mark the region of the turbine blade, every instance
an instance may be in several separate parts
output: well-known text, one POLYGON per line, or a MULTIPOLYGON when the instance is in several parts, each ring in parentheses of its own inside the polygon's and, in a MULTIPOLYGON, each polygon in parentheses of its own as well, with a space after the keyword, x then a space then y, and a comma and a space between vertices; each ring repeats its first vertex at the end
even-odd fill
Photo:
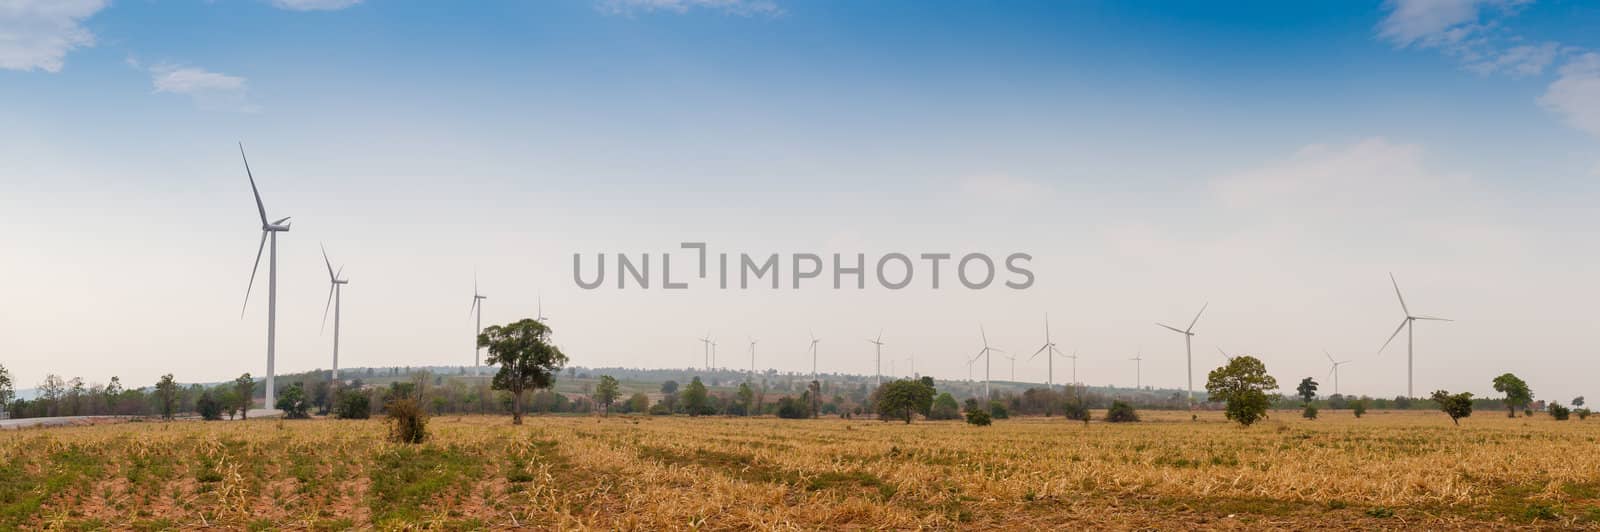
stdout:
POLYGON ((1387 347, 1404 327, 1410 322, 1409 318, 1402 321, 1400 325, 1383 345, 1378 352, 1380 353, 1387 347))
POLYGON ((1037 357, 1037 355, 1045 351, 1051 347, 1047 344, 1042 346, 1033 354, 1029 358, 1029 361, 1037 357))
POLYGON ((260 195, 256 184, 253 179, 253 175, 250 170, 241 141, 239 147, 242 159, 247 172, 247 176, 250 182, 260 218, 263 225, 268 225, 267 215, 265 213, 264 205, 260 195))
POLYGON ((980 333, 983 340, 983 344, 985 347, 986 350, 988 346, 987 342, 986 332, 983 326, 980 323, 980 333))
POLYGON ((253 286, 253 281, 259 269, 259 263, 263 253, 268 235, 268 231, 263 231, 260 242, 258 246, 258 253, 254 263, 249 283, 247 286, 247 293, 241 311, 241 320, 244 316, 245 311, 248 307, 248 302, 253 286))
POLYGON ((1337 366, 1335 365, 1328 373, 1325 377, 1325 379, 1331 378, 1336 370, 1337 366))
POLYGON ((341 266, 335 274, 335 278, 338 279, 343 279, 342 274, 343 266, 341 266))
POLYGON ((319 243, 320 248, 325 261, 326 266, 331 280, 337 280, 337 276, 334 270, 331 265, 331 262, 328 258, 326 251, 325 246, 319 243))
POLYGON ((1415 316, 1412 318, 1416 319, 1436 321, 1454 321, 1454 320, 1436 317, 1426 316, 1415 316))
POLYGON ((319 334, 326 331, 325 330, 327 316, 332 303, 336 284, 330 283, 330 289, 328 295, 327 301, 325 304, 324 314, 322 318, 322 326, 319 330, 319 334))
POLYGON ((1182 334, 1188 334, 1188 332, 1165 324, 1160 323, 1156 323, 1157 325, 1170 330, 1182 334))
POLYGON ((271 223, 274 225, 281 225, 285 222, 291 219, 293 217, 285 217, 280 219, 273 222, 271 223))
POLYGON ((1324 350, 1325 354, 1326 357, 1332 362, 1336 364, 1338 363, 1335 360, 1327 350, 1324 350))
POLYGON ((1188 332, 1192 330, 1197 323, 1199 319, 1208 306, 1209 304, 1208 302, 1204 304, 1202 308, 1197 314, 1189 326, 1184 332, 1188 332))
POLYGON ((1391 271, 1391 281, 1403 310, 1408 317, 1410 314, 1397 283, 1397 281, 1391 271))

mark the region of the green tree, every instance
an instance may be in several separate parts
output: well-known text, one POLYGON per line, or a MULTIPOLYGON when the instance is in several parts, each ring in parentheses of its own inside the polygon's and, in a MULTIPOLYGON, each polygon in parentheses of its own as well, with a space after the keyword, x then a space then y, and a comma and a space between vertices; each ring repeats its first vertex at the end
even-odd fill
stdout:
POLYGON ((1276 380, 1267 374, 1263 363, 1258 358, 1246 355, 1232 358, 1228 364, 1210 372, 1206 387, 1209 401, 1226 401, 1225 415, 1229 419, 1235 421, 1244 426, 1249 426, 1265 417, 1271 402, 1266 392, 1276 390, 1278 386, 1276 380))
POLYGON ((934 401, 935 389, 924 382, 908 380, 897 380, 881 385, 874 400, 878 414, 885 418, 903 419, 907 424, 911 423, 915 413, 928 415, 934 401))
POLYGON ((15 396, 15 392, 13 380, 9 370, 6 369, 3 364, 0 364, 0 411, 4 411, 7 405, 9 405, 15 396))
POLYGON ((681 392, 681 400, 688 414, 692 417, 712 413, 708 404, 708 393, 706 388, 699 377, 693 377, 690 383, 681 392))
POLYGON ((1305 377, 1299 384, 1297 388, 1297 393, 1302 399, 1304 404, 1308 405, 1315 400, 1318 384, 1312 377, 1305 377))
POLYGON ((308 419, 311 405, 302 382, 296 382, 282 391, 277 400, 275 407, 284 412, 285 418, 290 419, 308 419))
POLYGON ((535 319, 525 319, 503 326, 490 326, 479 335, 478 345, 489 349, 488 364, 500 366, 492 381, 493 389, 510 391, 513 396, 513 425, 522 425, 522 400, 525 392, 550 387, 555 382, 555 376, 567 362, 567 356, 557 347, 549 343, 550 329, 535 319))
POLYGON ((1472 395, 1469 391, 1453 395, 1444 390, 1437 390, 1432 395, 1432 400, 1438 404, 1440 409, 1448 415, 1454 424, 1459 425, 1458 419, 1471 416, 1472 410, 1472 395))
POLYGON ((1135 409, 1128 403, 1121 401, 1114 401, 1108 411, 1106 417, 1106 421, 1111 423, 1134 422, 1139 421, 1135 409))
POLYGON ((1585 396, 1576 396, 1571 402, 1572 406, 1577 407, 1583 407, 1585 403, 1585 396))
POLYGON ((977 426, 988 426, 992 424, 992 417, 989 412, 983 410, 971 409, 966 412, 966 423, 977 426))
POLYGON ((114 414, 118 414, 117 405, 119 400, 124 391, 119 377, 112 376, 109 383, 103 390, 107 407, 110 413, 114 414))
POLYGON ((602 375, 596 388, 595 395, 596 402, 602 405, 604 409, 604 415, 609 415, 609 411, 611 406, 620 395, 618 380, 608 375, 602 375))
POLYGON ((1547 410, 1553 419, 1560 421, 1568 420, 1571 413, 1570 409, 1557 403, 1551 403, 1547 410))
POLYGON ((1525 407, 1533 400, 1533 392, 1526 382, 1511 373, 1506 373, 1493 379, 1494 390, 1506 394, 1505 403, 1508 408, 1508 417, 1515 417, 1516 409, 1525 407))
POLYGON ((337 393, 333 412, 336 418, 343 419, 370 419, 371 401, 367 393, 360 390, 341 388, 337 393))
POLYGON ((754 408, 754 392, 747 381, 746 383, 741 383, 736 395, 737 401, 741 411, 745 416, 755 415, 754 408))
POLYGON ((254 395, 255 382, 250 373, 244 373, 234 381, 234 386, 241 398, 241 419, 248 419, 248 410, 253 407, 254 403, 253 399, 254 395))
POLYGON ((208 389, 201 394, 196 403, 196 410, 201 416, 203 420, 210 421, 221 420, 224 408, 222 402, 214 395, 213 391, 208 389))
POLYGON ((1354 415, 1359 419, 1367 412, 1367 403, 1366 399, 1361 399, 1354 402, 1352 408, 1354 415))
POLYGON ((156 386, 156 394, 160 405, 162 418, 169 420, 173 419, 177 401, 178 387, 174 379, 173 375, 169 373, 161 377, 156 386))
POLYGON ((645 413, 649 410, 650 406, 649 400, 647 395, 643 393, 635 393, 630 398, 628 402, 631 411, 639 413, 645 413))
POLYGON ((935 420, 947 420, 958 419, 960 416, 960 405, 949 392, 945 392, 939 394, 934 400, 933 404, 929 411, 928 418, 935 420))

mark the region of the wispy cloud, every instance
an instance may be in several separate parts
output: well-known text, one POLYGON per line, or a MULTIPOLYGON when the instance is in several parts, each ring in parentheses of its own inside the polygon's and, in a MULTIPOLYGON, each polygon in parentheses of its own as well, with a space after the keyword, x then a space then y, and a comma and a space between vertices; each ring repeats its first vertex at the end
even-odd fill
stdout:
MULTIPOLYGON (((148 68, 155 92, 186 95, 200 108, 208 110, 247 112, 259 112, 259 107, 249 101, 248 96, 247 82, 246 78, 208 71, 203 68, 165 64, 160 64, 148 68)), ((129 60, 131 65, 138 66, 138 62, 129 60)))
POLYGON ((703 9, 741 16, 760 16, 775 17, 783 14, 782 8, 773 0, 598 0, 597 6, 604 13, 616 15, 629 15, 640 13, 660 12, 685 13, 694 9, 703 9))
POLYGON ((12 70, 58 72, 63 68, 65 55, 75 49, 94 45, 94 35, 82 26, 81 22, 103 9, 107 4, 106 0, 0 0, 0 68, 12 70))
POLYGON ((363 0, 271 0, 271 4, 276 7, 282 9, 300 11, 328 11, 344 9, 359 4, 363 0))
POLYGON ((1558 79, 1550 85, 1547 91, 1539 100, 1542 105, 1562 115, 1571 126, 1600 138, 1600 53, 1587 52, 1571 60, 1560 69, 1558 79))
POLYGON ((1212 188, 1223 205, 1231 209, 1259 209, 1286 213, 1299 217, 1322 212, 1344 217, 1354 210, 1373 214, 1378 211, 1410 212, 1421 204, 1432 203, 1439 206, 1455 204, 1464 199, 1460 194, 1474 188, 1465 177, 1436 172, 1425 164, 1423 149, 1420 145, 1397 143, 1380 136, 1344 145, 1314 144, 1301 148, 1289 158, 1248 171, 1221 177, 1212 181, 1212 188))

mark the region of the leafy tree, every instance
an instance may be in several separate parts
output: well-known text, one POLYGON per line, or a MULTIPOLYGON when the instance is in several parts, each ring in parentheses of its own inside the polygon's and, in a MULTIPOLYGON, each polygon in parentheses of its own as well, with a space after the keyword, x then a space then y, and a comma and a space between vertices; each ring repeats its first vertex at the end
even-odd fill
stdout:
POLYGON ((1108 411, 1105 420, 1112 423, 1137 422, 1139 419, 1133 406, 1123 401, 1114 401, 1108 411))
POLYGON ((665 396, 669 396, 674 395, 678 392, 679 384, 674 380, 667 380, 660 385, 660 392, 665 396))
POLYGON ((602 375, 596 388, 595 394, 596 402, 603 406, 605 415, 609 415, 610 407, 620 395, 618 380, 608 375, 602 375))
POLYGON ((1568 420, 1572 410, 1557 403, 1552 403, 1547 409, 1552 418, 1559 421, 1563 421, 1568 420))
POLYGON ((234 385, 242 400, 241 411, 241 419, 247 419, 248 415, 248 411, 253 405, 254 390, 255 382, 249 373, 244 373, 234 381, 234 385))
POLYGON ((785 419, 804 419, 810 417, 809 407, 805 401, 796 399, 789 396, 779 398, 777 412, 778 417, 785 419))
POLYGON ((966 422, 971 425, 980 426, 988 426, 992 424, 992 417, 989 412, 983 410, 973 409, 966 412, 966 422))
POLYGON ((308 419, 311 405, 306 394, 303 383, 297 382, 283 390, 278 398, 275 407, 284 412, 285 418, 290 419, 308 419))
POLYGON ((1515 413, 1518 408, 1524 408, 1533 400, 1533 392, 1526 382, 1511 373, 1506 373, 1493 379, 1494 390, 1506 394, 1505 403, 1508 408, 1508 417, 1515 417, 1515 413))
POLYGON ((554 382, 556 373, 567 363, 567 356, 557 347, 547 342, 551 331, 547 326, 534 319, 525 319, 503 326, 490 326, 479 335, 478 345, 489 349, 488 364, 500 366, 492 381, 493 389, 510 391, 513 396, 513 425, 522 425, 522 399, 525 392, 550 387, 554 382))
POLYGON ((117 408, 117 404, 124 390, 119 377, 113 376, 103 391, 108 410, 114 414, 118 412, 117 408))
POLYGON ((1297 388, 1297 392, 1307 406, 1315 400, 1318 384, 1312 377, 1305 377, 1299 384, 1297 388))
POLYGON ((1571 402, 1572 406, 1577 407, 1583 407, 1585 403, 1585 399, 1584 396, 1576 396, 1571 402))
POLYGON ((687 413, 692 417, 714 413, 710 408, 707 388, 698 377, 693 377, 691 381, 680 393, 680 399, 687 413))
POLYGON ((1437 390, 1432 395, 1432 400, 1438 404, 1440 409, 1448 415, 1454 424, 1459 425, 1458 419, 1471 416, 1472 410, 1472 395, 1469 391, 1453 395, 1444 390, 1437 390))
POLYGON ((908 380, 895 380, 881 386, 874 400, 878 414, 884 418, 902 419, 908 424, 912 422, 915 413, 920 413, 926 416, 931 409, 936 390, 925 382, 908 380))
POLYGON ((173 375, 169 373, 161 377, 156 386, 156 392, 159 402, 163 419, 171 420, 174 416, 177 399, 178 387, 174 379, 173 375))
POLYGON ((1367 412, 1367 401, 1364 399, 1354 401, 1352 408, 1354 415, 1359 419, 1367 412))
POLYGON ((370 419, 371 401, 367 393, 358 390, 341 388, 337 394, 333 412, 336 418, 343 419, 370 419))
POLYGON ((737 399, 737 403, 742 414, 747 416, 755 414, 753 410, 754 392, 747 381, 746 383, 741 383, 736 395, 737 399))
POLYGON ((210 421, 221 420, 224 408, 222 402, 215 397, 212 390, 207 390, 200 395, 197 401, 196 406, 197 411, 201 416, 203 420, 210 421))
POLYGON ((648 396, 643 393, 635 393, 629 399, 628 404, 631 411, 635 412, 644 413, 648 411, 650 407, 648 396))
POLYGON ((932 406, 927 417, 934 420, 947 420, 958 419, 960 416, 960 405, 949 392, 939 394, 935 399, 932 406))
POLYGON ((1206 388, 1210 401, 1226 401, 1225 415, 1229 419, 1235 421, 1244 426, 1248 426, 1264 418, 1271 403, 1266 392, 1274 390, 1278 387, 1276 380, 1267 374, 1263 363, 1255 357, 1246 355, 1233 358, 1225 365, 1210 372, 1206 388))
POLYGON ((3 364, 0 364, 0 411, 3 411, 11 402, 15 396, 14 384, 10 372, 5 368, 3 364))

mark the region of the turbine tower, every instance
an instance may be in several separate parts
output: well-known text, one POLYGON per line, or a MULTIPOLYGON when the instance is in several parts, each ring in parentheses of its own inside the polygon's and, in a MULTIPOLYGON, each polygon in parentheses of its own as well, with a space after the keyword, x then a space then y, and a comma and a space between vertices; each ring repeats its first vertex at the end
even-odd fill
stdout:
POLYGON ((1409 312, 1394 276, 1391 272, 1391 281, 1403 310, 1405 317, 1399 326, 1379 350, 1379 354, 1389 345, 1402 329, 1406 330, 1408 335, 1407 346, 1407 397, 1414 397, 1413 390, 1413 359, 1414 337, 1414 321, 1419 320, 1444 321, 1453 321, 1448 319, 1426 316, 1413 315, 1409 312))
POLYGON ((542 313, 542 294, 537 297, 536 320, 542 323, 542 324, 548 322, 549 318, 542 313))
POLYGON ((1015 356, 1008 354, 1004 354, 1005 358, 1009 359, 1010 363, 1010 382, 1016 382, 1015 373, 1015 363, 1016 359, 1015 356))
MULTIPOLYGON (((241 142, 239 146, 243 163, 250 183, 260 218, 262 235, 249 283, 245 300, 241 313, 241 319, 248 306, 249 295, 253 288, 253 282, 259 267, 263 251, 266 247, 269 239, 271 243, 269 260, 267 338, 267 369, 264 396, 266 409, 275 409, 275 339, 277 266, 277 233, 290 231, 289 217, 269 222, 259 191, 249 167, 241 142)), ((251 398, 243 398, 248 403, 251 398)))
POLYGON ((978 358, 983 358, 985 363, 985 374, 984 399, 987 400, 990 396, 990 364, 992 352, 1004 352, 1000 350, 992 348, 987 344, 986 332, 980 323, 980 331, 983 341, 983 347, 976 356, 969 361, 969 379, 970 377, 970 365, 978 360, 978 358))
MULTIPOLYGON (((1045 353, 1047 357, 1047 389, 1053 389, 1053 356, 1062 354, 1056 348, 1056 344, 1052 342, 1049 325, 1048 314, 1045 314, 1045 334, 1046 338, 1045 342, 1028 360, 1035 359, 1040 353, 1045 353)), ((1072 358, 1074 361, 1074 381, 1076 381, 1075 369, 1076 355, 1076 350, 1073 356, 1069 357, 1062 356, 1065 358, 1072 358)))
POLYGON ((877 339, 868 339, 867 341, 875 345, 875 350, 876 354, 875 359, 875 386, 881 386, 881 349, 884 344, 881 340, 882 331, 881 329, 877 339))
POLYGON ((1331 363, 1330 375, 1333 379, 1335 384, 1334 394, 1339 394, 1339 383, 1338 370, 1339 366, 1352 362, 1348 360, 1342 361, 1335 360, 1333 356, 1325 349, 1325 355, 1331 363))
POLYGON ((469 310, 469 314, 473 314, 475 318, 474 351, 474 375, 481 375, 481 348, 477 341, 477 337, 482 334, 481 317, 483 306, 482 302, 488 298, 481 294, 479 290, 477 275, 475 271, 474 278, 474 293, 472 305, 469 310))
POLYGON ((332 307, 334 319, 333 358, 331 377, 336 385, 339 381, 339 351, 342 292, 342 286, 348 283, 348 280, 340 277, 342 273, 342 265, 336 273, 331 264, 324 247, 322 251, 330 278, 330 287, 329 298, 326 304, 322 323, 325 328, 329 307, 332 307))
POLYGON ((1187 368, 1188 396, 1188 402, 1192 409, 1194 402, 1192 360, 1192 339, 1195 335, 1193 329, 1199 318, 1209 304, 1206 303, 1192 321, 1188 328, 1181 330, 1165 324, 1157 323, 1157 325, 1178 333, 1185 335, 1187 368))

